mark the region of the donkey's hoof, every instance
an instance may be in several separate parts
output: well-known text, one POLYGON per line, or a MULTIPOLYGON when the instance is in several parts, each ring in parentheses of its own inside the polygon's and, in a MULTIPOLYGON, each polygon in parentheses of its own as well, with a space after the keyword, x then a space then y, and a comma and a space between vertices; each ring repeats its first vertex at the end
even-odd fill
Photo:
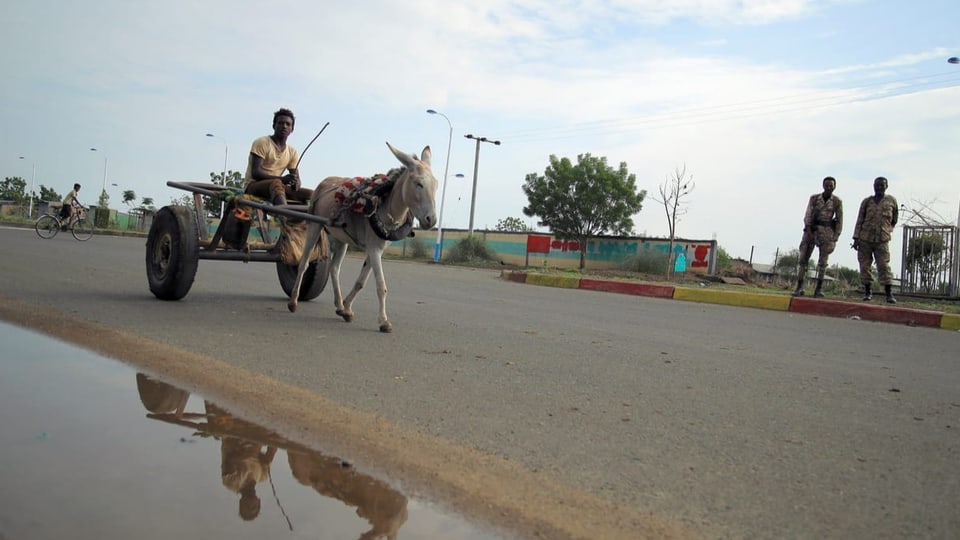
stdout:
POLYGON ((342 310, 338 310, 337 309, 336 314, 340 316, 347 322, 352 322, 353 318, 353 314, 352 313, 348 313, 342 310))
POLYGON ((288 309, 291 313, 295 313, 297 309, 297 303, 293 302, 288 302, 288 309))
POLYGON ((393 329, 392 325, 390 322, 386 322, 379 327, 380 332, 383 333, 392 333, 393 329))

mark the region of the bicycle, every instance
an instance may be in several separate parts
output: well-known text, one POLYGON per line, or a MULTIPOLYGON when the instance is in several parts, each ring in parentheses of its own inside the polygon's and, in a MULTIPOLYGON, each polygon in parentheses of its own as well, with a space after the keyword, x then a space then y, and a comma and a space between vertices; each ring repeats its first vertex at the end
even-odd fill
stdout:
POLYGON ((90 239, 93 234, 93 225, 86 220, 86 208, 76 204, 73 218, 67 226, 58 215, 50 214, 46 214, 38 219, 35 226, 35 230, 40 237, 46 239, 50 239, 57 235, 60 230, 70 230, 74 238, 79 241, 85 241, 90 239))

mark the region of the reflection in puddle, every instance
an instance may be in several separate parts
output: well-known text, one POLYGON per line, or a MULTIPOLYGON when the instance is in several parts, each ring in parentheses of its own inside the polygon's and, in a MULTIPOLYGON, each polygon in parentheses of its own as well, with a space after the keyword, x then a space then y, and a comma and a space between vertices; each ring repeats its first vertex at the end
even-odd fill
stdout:
POLYGON ((106 358, 48 337, 0 322, 0 479, 0 540, 91 539, 135 538, 139 540, 179 538, 230 539, 290 538, 483 540, 501 537, 416 499, 405 496, 385 482, 362 473, 343 460, 290 441, 271 430, 239 418, 215 404, 106 358))
MULTIPOLYGON (((400 527, 407 521, 407 498, 383 482, 358 472, 346 461, 325 455, 288 440, 267 429, 237 417, 209 401, 204 400, 204 412, 189 412, 186 408, 189 397, 187 392, 141 373, 136 373, 137 389, 149 418, 193 429, 192 437, 211 437, 220 442, 222 485, 239 496, 239 516, 246 521, 256 519, 260 513, 261 499, 257 492, 257 484, 268 483, 274 492, 270 469, 278 450, 285 449, 291 474, 300 484, 311 487, 321 495, 334 498, 356 509, 356 514, 368 521, 372 527, 359 538, 396 538, 400 527)), ((284 514, 289 530, 294 530, 289 518, 284 514)))

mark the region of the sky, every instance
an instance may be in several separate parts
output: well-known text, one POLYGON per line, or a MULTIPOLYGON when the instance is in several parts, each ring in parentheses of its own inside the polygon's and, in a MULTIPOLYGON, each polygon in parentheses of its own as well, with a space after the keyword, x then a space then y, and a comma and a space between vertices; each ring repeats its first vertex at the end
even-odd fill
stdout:
MULTIPOLYGON (((186 192, 167 187, 166 181, 208 181, 211 171, 244 170, 252 139, 271 133, 272 113, 282 106, 293 110, 298 121, 289 142, 302 152, 301 177, 309 188, 327 176, 370 176, 398 165, 385 143, 414 154, 430 145, 434 175, 448 186, 437 191, 444 228, 468 228, 475 177, 474 229, 494 228, 501 218, 516 217, 540 231, 536 218, 523 216, 525 176, 544 173, 551 155, 575 159, 583 153, 604 158, 616 169, 622 161, 648 196, 634 220, 636 235, 666 238, 669 228, 663 207, 654 200, 662 183, 683 167, 695 186, 676 227, 679 238, 717 241, 731 256, 766 263, 799 245, 806 200, 832 175, 845 208, 845 232, 830 263, 856 268, 856 255, 849 247, 859 201, 871 194, 874 177, 887 176, 891 195, 912 208, 926 207, 953 224, 960 209, 960 66, 946 61, 960 54, 960 3, 955 0, 488 0, 468 2, 431 0, 273 1, 90 0, 83 2, 34 0, 5 4, 0 22, 2 88, 0 173, 66 193, 75 181, 84 185, 80 199, 92 204, 105 186, 115 208, 127 189, 162 206, 186 192), (502 142, 477 144, 467 134, 502 142)), ((901 252, 899 228, 890 251, 901 252)))

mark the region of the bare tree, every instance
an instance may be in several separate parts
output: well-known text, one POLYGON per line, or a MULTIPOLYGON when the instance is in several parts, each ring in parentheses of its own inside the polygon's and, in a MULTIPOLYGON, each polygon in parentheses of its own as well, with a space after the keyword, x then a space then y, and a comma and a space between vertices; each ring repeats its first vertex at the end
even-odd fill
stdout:
POLYGON ((651 197, 657 202, 663 205, 668 222, 669 234, 669 252, 666 273, 668 277, 672 275, 674 268, 674 248, 676 236, 676 226, 680 217, 686 213, 688 204, 684 199, 692 192, 695 187, 692 173, 688 178, 685 163, 681 168, 675 168, 673 175, 666 178, 663 184, 658 186, 659 198, 651 197))
POLYGON ((900 216, 905 225, 914 226, 933 227, 950 226, 953 222, 948 222, 944 217, 932 209, 932 205, 941 202, 935 199, 931 201, 924 201, 913 199, 907 204, 901 204, 900 210, 901 214, 900 216))

